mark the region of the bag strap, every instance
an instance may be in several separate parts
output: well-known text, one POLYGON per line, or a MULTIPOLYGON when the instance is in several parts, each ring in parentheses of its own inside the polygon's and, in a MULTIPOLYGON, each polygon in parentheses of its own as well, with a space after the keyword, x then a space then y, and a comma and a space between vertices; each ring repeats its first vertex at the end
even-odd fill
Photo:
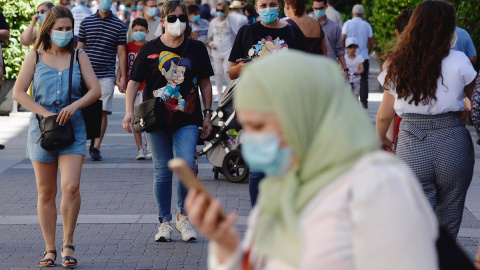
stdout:
POLYGON ((69 84, 68 88, 69 98, 69 104, 71 104, 72 98, 72 84, 73 70, 73 66, 75 53, 73 51, 71 54, 70 64, 69 73, 69 84))

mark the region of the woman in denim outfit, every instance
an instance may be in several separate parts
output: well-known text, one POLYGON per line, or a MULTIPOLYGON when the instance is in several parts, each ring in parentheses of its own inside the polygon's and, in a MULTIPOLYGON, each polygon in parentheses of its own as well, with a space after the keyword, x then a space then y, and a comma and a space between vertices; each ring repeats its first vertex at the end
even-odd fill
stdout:
POLYGON ((100 87, 86 53, 79 52, 79 63, 75 62, 73 66, 72 85, 72 103, 69 105, 69 71, 71 56, 74 52, 73 27, 73 16, 68 8, 57 6, 49 10, 40 30, 38 39, 34 49, 26 57, 14 88, 13 98, 32 112, 28 131, 27 158, 30 158, 34 168, 38 193, 38 200, 37 211, 46 247, 43 259, 39 261, 39 267, 49 267, 55 265, 56 254, 55 235, 57 213, 55 199, 57 191, 57 172, 60 168, 62 196, 60 208, 64 233, 62 247, 62 266, 74 266, 78 263, 74 255, 73 236, 81 202, 79 188, 81 171, 84 160, 86 141, 86 131, 81 109, 97 100, 100 96, 100 87), (47 117, 53 115, 58 115, 57 120, 61 126, 71 120, 76 140, 72 145, 55 151, 46 151, 39 145, 39 123, 36 118, 35 114, 41 117, 47 117), (79 89, 82 74, 89 91, 82 97, 79 89), (26 92, 33 79, 33 100, 26 92))

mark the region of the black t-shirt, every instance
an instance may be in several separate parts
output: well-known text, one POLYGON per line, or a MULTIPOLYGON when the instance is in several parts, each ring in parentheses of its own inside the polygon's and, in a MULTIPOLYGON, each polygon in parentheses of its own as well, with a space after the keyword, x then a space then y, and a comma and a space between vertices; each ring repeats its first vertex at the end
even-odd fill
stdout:
POLYGON ((3 13, 0 12, 0 29, 4 29, 9 30, 10 28, 6 21, 5 17, 4 17, 3 13))
POLYGON ((199 96, 198 83, 200 79, 208 78, 214 74, 212 68, 207 50, 203 42, 189 39, 187 44, 187 38, 185 38, 182 44, 176 48, 167 47, 160 38, 156 38, 143 46, 138 53, 132 67, 130 74, 130 80, 140 82, 147 81, 143 93, 143 101, 156 97, 161 97, 164 101, 170 105, 174 112, 171 126, 168 128, 177 129, 189 125, 196 125, 201 126, 203 120, 199 96))
POLYGON ((301 30, 290 25, 283 28, 269 28, 262 25, 260 21, 254 24, 242 26, 239 31, 236 37, 229 59, 230 62, 236 62, 237 59, 244 58, 250 58, 254 59, 259 57, 277 52, 282 50, 291 49, 295 49, 305 51, 305 37, 301 30))

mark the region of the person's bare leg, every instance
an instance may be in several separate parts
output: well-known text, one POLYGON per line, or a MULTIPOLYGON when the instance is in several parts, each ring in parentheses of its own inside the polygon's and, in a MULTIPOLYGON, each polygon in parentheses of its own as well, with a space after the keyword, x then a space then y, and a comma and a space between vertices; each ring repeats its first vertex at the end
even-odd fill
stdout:
MULTIPOLYGON (((45 243, 45 250, 56 250, 55 241, 55 234, 57 217, 57 213, 55 201, 57 190, 57 174, 58 164, 55 162, 41 162, 32 160, 32 164, 34 168, 38 195, 37 208, 37 212, 45 243)), ((44 258, 55 259, 55 255, 51 253, 47 253, 44 258)), ((51 264, 50 262, 40 263, 47 265, 51 264)))
POLYGON ((137 132, 135 131, 133 132, 135 141, 136 142, 137 150, 139 150, 143 147, 142 142, 142 137, 141 132, 137 132))
MULTIPOLYGON (((61 182, 62 196, 60 209, 62 214, 63 228, 64 233, 62 247, 66 245, 73 245, 73 238, 81 203, 81 198, 79 190, 82 166, 84 161, 84 156, 80 155, 64 155, 59 157, 58 161, 61 174, 61 182)), ((74 251, 70 249, 66 248, 63 252, 62 256, 70 256, 74 257, 74 251)), ((73 263, 73 261, 64 261, 67 263, 73 263)))
POLYGON ((101 133, 99 138, 95 138, 94 146, 96 149, 100 149, 101 144, 103 140, 104 135, 106 131, 108 120, 107 116, 107 112, 106 111, 102 111, 102 120, 101 129, 101 133))

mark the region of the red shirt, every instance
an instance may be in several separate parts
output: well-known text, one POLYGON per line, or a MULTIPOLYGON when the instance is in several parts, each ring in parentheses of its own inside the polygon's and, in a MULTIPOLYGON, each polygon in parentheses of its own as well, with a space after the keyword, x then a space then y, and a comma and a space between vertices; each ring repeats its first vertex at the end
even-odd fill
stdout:
MULTIPOLYGON (((140 49, 143 45, 136 45, 134 40, 126 44, 127 62, 127 81, 129 80, 130 72, 134 62, 137 54, 140 49)), ((145 85, 145 79, 140 86, 138 91, 142 91, 144 89, 145 85)))

